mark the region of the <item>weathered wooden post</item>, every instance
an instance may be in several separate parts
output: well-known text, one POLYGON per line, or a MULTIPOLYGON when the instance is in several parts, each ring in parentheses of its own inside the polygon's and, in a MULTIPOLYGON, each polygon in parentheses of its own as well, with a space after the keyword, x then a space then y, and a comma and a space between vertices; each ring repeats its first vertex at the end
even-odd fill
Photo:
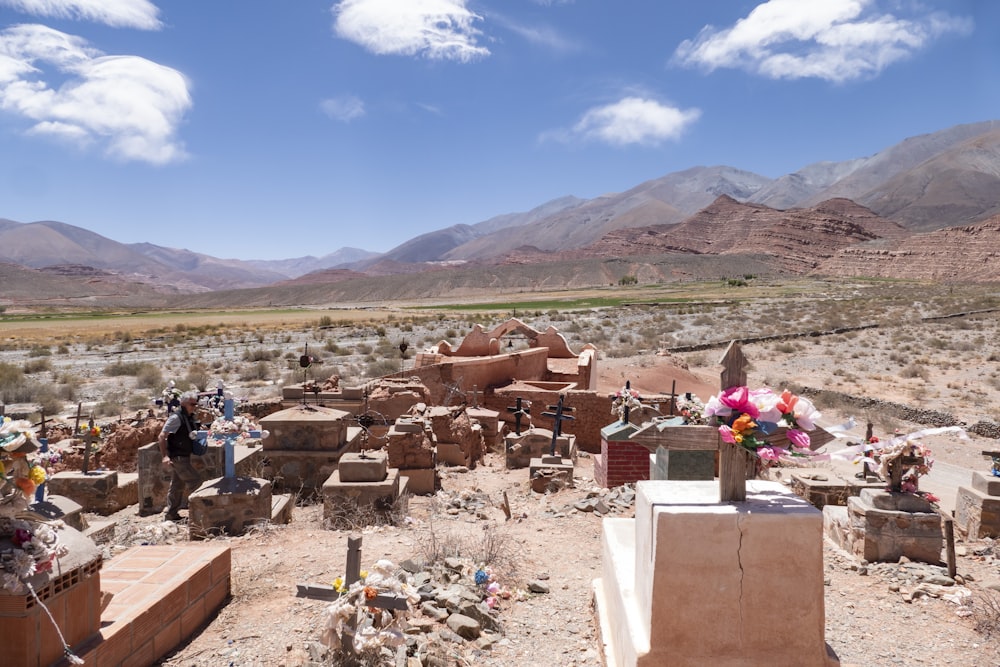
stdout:
MULTIPOLYGON (((746 483, 748 467, 753 463, 751 453, 739 445, 720 442, 719 476, 720 488, 720 498, 722 502, 734 501, 741 502, 746 500, 746 483)), ((722 391, 732 388, 746 385, 747 381, 746 367, 747 363, 738 341, 732 341, 727 348, 720 362, 723 366, 720 378, 720 384, 722 391)))
POLYGON ((92 415, 88 421, 87 430, 83 438, 84 446, 83 461, 81 471, 83 474, 87 474, 89 470, 91 447, 93 440, 94 421, 92 415))

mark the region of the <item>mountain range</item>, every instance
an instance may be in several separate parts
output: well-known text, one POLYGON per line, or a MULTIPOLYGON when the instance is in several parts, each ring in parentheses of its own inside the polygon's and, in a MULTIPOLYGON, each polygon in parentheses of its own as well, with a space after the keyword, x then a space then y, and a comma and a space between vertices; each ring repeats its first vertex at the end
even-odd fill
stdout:
MULTIPOLYGON (((1000 121, 984 121, 907 139, 870 156, 841 162, 818 162, 775 179, 727 166, 694 167, 639 184, 625 192, 584 199, 568 196, 547 202, 527 212, 506 214, 473 224, 457 225, 417 236, 382 254, 347 247, 323 256, 273 260, 218 259, 192 250, 167 248, 146 243, 123 244, 64 222, 46 221, 22 223, 0 218, 0 258, 4 287, 0 297, 13 303, 29 299, 33 279, 53 295, 60 279, 88 284, 131 302, 157 294, 233 291, 292 289, 297 285, 357 285, 372 277, 431 275, 419 281, 452 281, 473 266, 516 266, 649 255, 686 256, 685 267, 695 257, 739 254, 757 257, 775 271, 801 273, 835 269, 839 272, 874 271, 873 275, 892 274, 901 257, 914 259, 928 243, 959 250, 965 242, 980 246, 1000 233, 1000 121), (24 285, 25 294, 14 290, 15 284, 24 285)), ((938 279, 995 280, 1000 273, 992 255, 984 255, 985 265, 970 273, 958 250, 955 259, 939 258, 940 269, 929 270, 938 279)), ((66 299, 82 298, 79 286, 63 292, 66 299)), ((494 275, 495 285, 511 282, 494 275)))

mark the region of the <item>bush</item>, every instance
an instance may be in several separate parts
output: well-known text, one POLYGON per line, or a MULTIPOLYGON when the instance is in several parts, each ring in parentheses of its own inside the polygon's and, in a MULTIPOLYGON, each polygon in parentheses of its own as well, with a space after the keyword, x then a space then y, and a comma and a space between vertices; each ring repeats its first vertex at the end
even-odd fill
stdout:
POLYGON ((34 357, 51 356, 51 349, 47 346, 33 346, 30 350, 28 354, 29 357, 34 357))
POLYGON ((24 374, 30 374, 51 371, 52 367, 49 358, 43 358, 41 359, 36 359, 27 361, 24 366, 24 374))
POLYGON ((110 377, 131 376, 133 377, 137 376, 145 362, 129 362, 119 361, 104 368, 104 374, 110 377))
POLYGON ((136 374, 136 387, 144 389, 157 389, 163 386, 164 382, 160 368, 154 364, 145 362, 136 374))

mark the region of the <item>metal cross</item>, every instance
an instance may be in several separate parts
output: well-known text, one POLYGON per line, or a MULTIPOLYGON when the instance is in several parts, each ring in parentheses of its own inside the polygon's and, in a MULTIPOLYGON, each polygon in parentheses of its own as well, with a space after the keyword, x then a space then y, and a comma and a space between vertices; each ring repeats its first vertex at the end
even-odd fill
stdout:
POLYGON ((563 413, 575 411, 573 407, 566 407, 563 405, 564 395, 560 394, 558 404, 548 406, 549 410, 555 410, 555 412, 543 412, 542 416, 552 417, 554 420, 553 434, 550 449, 550 454, 554 456, 556 451, 556 443, 557 439, 561 434, 561 422, 567 420, 574 420, 575 417, 563 413))
POLYGON ((521 420, 522 416, 526 416, 530 417, 530 401, 526 401, 527 405, 523 407, 523 399, 520 397, 516 397, 516 405, 512 407, 507 407, 507 411, 513 414, 515 421, 515 435, 521 435, 521 420))

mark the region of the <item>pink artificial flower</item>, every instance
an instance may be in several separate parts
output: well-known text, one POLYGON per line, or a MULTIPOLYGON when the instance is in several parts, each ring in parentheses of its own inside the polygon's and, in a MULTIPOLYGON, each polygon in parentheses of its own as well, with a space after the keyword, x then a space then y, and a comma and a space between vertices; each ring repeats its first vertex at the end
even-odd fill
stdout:
POLYGON ((732 387, 723 391, 719 398, 720 402, 734 411, 749 414, 751 418, 756 419, 759 417, 759 411, 757 407, 751 399, 751 393, 747 386, 740 386, 738 387, 732 387))
POLYGON ((727 425, 721 425, 718 430, 721 438, 724 442, 732 444, 737 444, 736 435, 731 428, 727 425))
POLYGON ((924 495, 928 502, 936 504, 940 503, 940 498, 930 492, 926 492, 924 495))
POLYGON ((705 417, 708 418, 714 416, 726 417, 730 416, 733 412, 731 408, 723 404, 718 397, 713 395, 710 398, 705 407, 704 412, 705 417))
POLYGON ((904 493, 915 493, 917 490, 917 484, 912 481, 906 480, 901 483, 900 489, 904 493))
POLYGON ((788 429, 786 434, 793 450, 808 450, 810 446, 810 436, 806 433, 797 429, 788 429))
POLYGON ((758 448, 756 451, 758 456, 765 461, 778 461, 780 457, 786 454, 786 450, 782 448, 770 446, 764 446, 758 448))

